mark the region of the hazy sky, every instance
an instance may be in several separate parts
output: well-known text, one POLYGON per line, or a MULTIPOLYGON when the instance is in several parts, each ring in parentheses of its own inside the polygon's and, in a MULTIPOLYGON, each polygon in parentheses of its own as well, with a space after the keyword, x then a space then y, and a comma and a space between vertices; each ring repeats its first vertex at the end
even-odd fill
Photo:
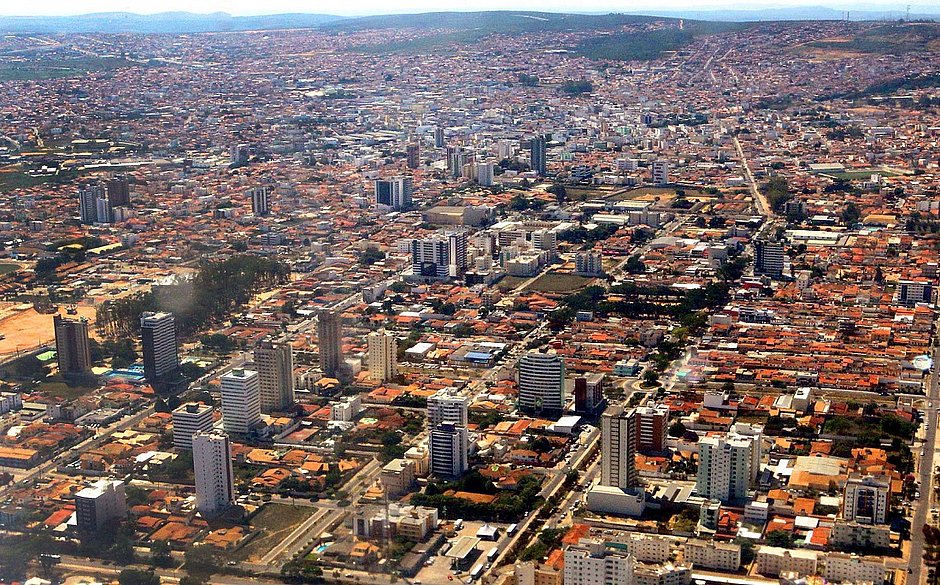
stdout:
MULTIPOLYGON (((137 0, 37 0, 30 2, 17 2, 6 0, 0 2, 0 15, 67 15, 114 11, 144 13, 183 11, 206 13, 220 11, 238 15, 267 14, 289 12, 322 13, 342 15, 382 14, 397 12, 422 12, 452 10, 537 10, 559 12, 625 12, 683 9, 735 8, 739 9, 804 5, 825 6, 835 8, 849 7, 863 10, 863 5, 842 0, 780 0, 770 1, 752 0, 746 3, 717 0, 698 3, 693 0, 658 0, 654 2, 628 2, 608 0, 584 0, 578 3, 567 0, 475 0, 452 3, 428 0, 360 0, 352 2, 332 2, 304 0, 159 0, 148 2, 137 0)), ((871 2, 872 7, 903 10, 905 5, 892 2, 871 2)))

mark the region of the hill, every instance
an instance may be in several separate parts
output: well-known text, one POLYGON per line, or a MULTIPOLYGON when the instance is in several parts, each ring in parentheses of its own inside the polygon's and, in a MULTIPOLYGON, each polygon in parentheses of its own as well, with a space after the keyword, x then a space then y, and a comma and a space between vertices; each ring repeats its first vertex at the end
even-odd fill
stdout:
POLYGON ((262 29, 283 29, 316 27, 343 18, 324 14, 284 14, 257 16, 235 16, 225 13, 199 14, 184 12, 170 12, 148 15, 120 12, 113 12, 59 17, 32 17, 0 16, 0 31, 8 33, 40 33, 44 34, 69 33, 166 33, 171 34, 257 30, 262 29))

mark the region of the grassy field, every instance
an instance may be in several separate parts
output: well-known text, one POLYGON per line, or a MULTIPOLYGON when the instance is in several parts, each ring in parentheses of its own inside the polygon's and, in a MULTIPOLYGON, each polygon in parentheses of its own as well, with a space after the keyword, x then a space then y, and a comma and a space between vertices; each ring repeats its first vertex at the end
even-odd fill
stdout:
POLYGON ((77 177, 78 173, 71 171, 65 171, 55 175, 47 175, 35 177, 24 172, 21 167, 14 166, 0 171, 0 193, 18 189, 28 188, 48 183, 68 183, 77 177))
POLYGON ((579 290, 589 285, 595 279, 572 274, 556 273, 545 273, 524 289, 530 291, 552 293, 567 293, 579 290))
POLYGON ((251 530, 259 530, 263 532, 232 554, 233 560, 242 560, 257 561, 272 548, 286 538, 297 526, 316 512, 317 508, 268 503, 262 509, 250 519, 251 530))
POLYGON ((126 59, 115 57, 83 57, 72 59, 41 59, 12 62, 8 61, 0 62, 0 80, 40 80, 82 75, 92 72, 107 71, 140 65, 126 59))
POLYGON ((868 169, 870 170, 850 171, 831 173, 822 173, 825 175, 833 178, 851 181, 854 180, 869 180, 872 174, 879 174, 885 177, 892 177, 897 175, 897 173, 875 169, 868 169))
POLYGON ((60 381, 41 382, 35 387, 35 391, 48 393, 52 396, 65 400, 71 400, 88 394, 92 392, 94 388, 79 386, 71 386, 64 382, 60 381))
POLYGON ((510 291, 514 289, 527 280, 527 279, 523 277, 505 276, 498 282, 497 286, 501 292, 505 292, 510 291))
POLYGON ((17 271, 20 267, 18 264, 0 263, 0 276, 1 276, 17 271))

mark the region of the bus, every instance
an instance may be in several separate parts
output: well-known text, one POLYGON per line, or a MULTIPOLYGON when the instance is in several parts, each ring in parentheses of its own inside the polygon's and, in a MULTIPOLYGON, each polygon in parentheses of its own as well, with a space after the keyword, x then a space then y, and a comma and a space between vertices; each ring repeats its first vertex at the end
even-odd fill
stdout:
POLYGON ((486 557, 488 562, 491 563, 494 561, 497 556, 499 552, 498 547, 493 546, 488 552, 486 557))
POLYGON ((454 529, 457 530, 461 530, 463 526, 464 522, 463 519, 458 519, 454 521, 454 529))
POLYGON ((484 564, 480 563, 473 567, 470 573, 470 579, 475 580, 479 578, 482 574, 484 570, 484 564))
POLYGON ((512 535, 517 531, 518 527, 516 523, 512 523, 507 529, 507 535, 512 535))

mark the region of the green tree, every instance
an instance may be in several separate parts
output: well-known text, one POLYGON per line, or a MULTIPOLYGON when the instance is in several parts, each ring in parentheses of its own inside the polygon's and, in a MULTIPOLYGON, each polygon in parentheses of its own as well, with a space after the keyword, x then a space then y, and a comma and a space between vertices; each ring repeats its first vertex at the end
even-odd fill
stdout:
POLYGON ((160 585, 160 578, 152 570, 124 569, 119 574, 118 579, 119 585, 160 585))
POLYGON ((668 432, 669 436, 677 438, 682 436, 686 433, 687 429, 684 424, 680 421, 674 421, 670 426, 668 432))
POLYGON ((199 576, 208 576, 219 571, 221 566, 221 562, 216 548, 210 545, 197 545, 187 549, 184 554, 186 570, 191 574, 199 576))

